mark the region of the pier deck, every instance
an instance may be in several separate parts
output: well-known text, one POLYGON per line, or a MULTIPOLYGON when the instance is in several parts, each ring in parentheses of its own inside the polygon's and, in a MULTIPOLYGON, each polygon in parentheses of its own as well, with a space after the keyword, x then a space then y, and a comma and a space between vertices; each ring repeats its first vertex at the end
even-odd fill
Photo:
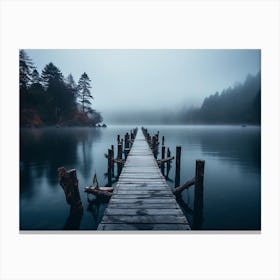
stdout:
POLYGON ((190 230, 187 220, 176 201, 175 197, 172 192, 160 170, 151 150, 141 130, 139 128, 137 134, 111 198, 102 220, 97 230, 190 230))

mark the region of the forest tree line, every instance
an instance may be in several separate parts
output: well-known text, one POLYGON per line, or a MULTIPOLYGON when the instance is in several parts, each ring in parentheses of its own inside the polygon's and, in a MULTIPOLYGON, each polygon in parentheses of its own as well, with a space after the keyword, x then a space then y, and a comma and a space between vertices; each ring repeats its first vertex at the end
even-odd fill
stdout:
POLYGON ((20 50, 19 57, 20 109, 20 125, 27 126, 57 125, 68 126, 81 125, 94 126, 102 121, 102 115, 91 107, 93 97, 91 93, 91 81, 86 72, 82 74, 77 84, 70 73, 65 79, 59 68, 51 62, 45 66, 40 74, 27 54, 24 50, 20 50))
POLYGON ((217 124, 260 124, 261 120, 261 75, 259 71, 255 76, 249 74, 243 84, 239 83, 232 87, 225 89, 220 93, 217 92, 205 98, 200 108, 194 108, 181 112, 178 119, 179 123, 186 123, 217 124))

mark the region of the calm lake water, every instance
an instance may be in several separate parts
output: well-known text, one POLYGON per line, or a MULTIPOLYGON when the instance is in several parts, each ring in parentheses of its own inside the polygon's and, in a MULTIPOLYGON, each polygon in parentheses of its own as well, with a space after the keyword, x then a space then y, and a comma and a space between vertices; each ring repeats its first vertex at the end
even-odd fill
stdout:
MULTIPOLYGON (((95 171, 100 185, 104 185, 108 182, 106 176, 107 162, 104 156, 111 144, 116 145, 117 134, 123 135, 136 126, 112 126, 105 128, 59 128, 21 129, 20 137, 20 230, 59 230, 73 228, 73 221, 69 220, 69 206, 66 202, 64 193, 58 182, 57 167, 64 166, 68 169, 76 168, 78 177, 81 196, 84 208, 83 216, 75 223, 78 228, 84 230, 93 230, 97 228, 107 205, 103 203, 97 203, 91 195, 89 202, 87 196, 83 191, 84 187, 92 184, 92 178, 95 171)), ((145 126, 152 132, 160 131, 160 136, 165 135, 165 147, 170 147, 172 155, 175 155, 176 145, 182 145, 181 166, 181 184, 194 176, 196 159, 205 159, 204 199, 203 218, 195 229, 212 230, 261 230, 261 131, 260 127, 249 126, 245 127, 237 126, 145 126)), ((180 205, 191 225, 193 224, 193 205, 194 191, 193 187, 183 192, 180 205)), ((175 163, 173 163, 169 175, 170 179, 168 183, 173 186, 175 163)))

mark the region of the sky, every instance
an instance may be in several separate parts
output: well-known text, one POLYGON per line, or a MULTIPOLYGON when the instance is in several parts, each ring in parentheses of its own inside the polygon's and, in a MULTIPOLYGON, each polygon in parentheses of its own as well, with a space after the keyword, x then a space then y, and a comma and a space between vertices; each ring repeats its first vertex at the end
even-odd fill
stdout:
POLYGON ((201 105, 205 97, 234 85, 239 82, 243 82, 248 74, 254 75, 260 70, 261 58, 261 50, 184 50, 144 50, 95 50, 31 49, 27 49, 27 53, 38 70, 41 71, 47 63, 52 62, 59 68, 65 77, 71 73, 77 83, 82 73, 86 72, 92 81, 92 93, 94 97, 92 107, 103 114, 105 119, 111 117, 116 113, 123 112, 165 110, 173 111, 201 105))

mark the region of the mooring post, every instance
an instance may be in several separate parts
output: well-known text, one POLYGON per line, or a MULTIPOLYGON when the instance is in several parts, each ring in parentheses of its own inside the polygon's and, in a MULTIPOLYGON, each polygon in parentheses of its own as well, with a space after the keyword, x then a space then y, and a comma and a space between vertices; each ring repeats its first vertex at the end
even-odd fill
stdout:
MULTIPOLYGON (((170 169, 170 161, 168 161, 167 164, 167 172, 166 176, 168 177, 170 169)), ((167 158, 171 157, 171 153, 169 147, 167 150, 167 158)))
POLYGON ((197 211, 201 210, 203 207, 203 199, 204 181, 204 171, 205 161, 203 160, 196 160, 195 182, 194 197, 194 210, 197 211))
POLYGON ((175 187, 178 187, 180 184, 180 174, 181 158, 181 146, 177 146, 176 149, 176 161, 175 178, 175 187))
POLYGON ((114 145, 111 145, 112 155, 111 165, 112 167, 112 175, 114 178, 114 160, 113 162, 114 156, 114 145))
MULTIPOLYGON (((122 158, 122 144, 118 144, 118 152, 117 156, 118 160, 121 160, 122 158)), ((119 161, 117 165, 117 171, 119 177, 122 169, 122 165, 119 161)))
POLYGON ((120 135, 118 133, 117 138, 117 143, 120 144, 120 135))
POLYGON ((108 173, 107 171, 108 175, 108 186, 111 187, 112 185, 112 150, 110 149, 108 149, 108 173))
POLYGON ((162 146, 164 146, 165 137, 163 135, 162 138, 162 146))
MULTIPOLYGON (((161 157, 163 161, 165 157, 165 146, 162 146, 162 152, 161 150, 162 154, 161 157)), ((162 175, 164 175, 165 167, 165 163, 162 162, 161 165, 161 171, 162 175)))

